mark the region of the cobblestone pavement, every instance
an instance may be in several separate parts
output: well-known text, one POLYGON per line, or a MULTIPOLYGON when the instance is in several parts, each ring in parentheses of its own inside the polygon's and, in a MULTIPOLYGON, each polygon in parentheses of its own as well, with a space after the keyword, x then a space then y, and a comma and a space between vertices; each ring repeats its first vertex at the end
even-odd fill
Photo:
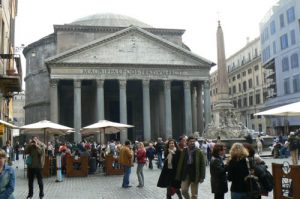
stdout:
MULTIPOLYGON (((156 168, 150 171, 147 167, 144 168, 145 184, 145 188, 140 188, 136 187, 138 184, 136 173, 136 167, 133 167, 130 179, 132 187, 127 189, 121 188, 122 176, 106 176, 99 172, 96 174, 85 177, 79 177, 65 178, 63 182, 55 182, 56 177, 44 178, 45 199, 122 199, 138 199, 142 198, 153 199, 164 199, 166 190, 165 189, 156 187, 157 182, 160 172, 160 170, 156 168)), ((18 165, 17 173, 16 188, 14 194, 17 199, 25 199, 28 193, 27 180, 24 176, 24 166, 23 160, 20 160, 14 164, 14 168, 18 165)), ((207 173, 205 181, 199 186, 199 194, 198 198, 212 199, 214 194, 211 194, 210 182, 209 167, 207 167, 207 173)), ((283 161, 287 161, 291 162, 290 158, 288 159, 283 159, 263 158, 271 170, 271 162, 282 163, 283 161)), ((38 198, 38 186, 35 178, 34 187, 34 198, 38 198)), ((268 198, 274 198, 271 192, 268 197, 263 197, 263 199, 268 198)), ((226 193, 226 199, 230 199, 230 193, 226 193)), ((173 196, 173 198, 177 198, 177 196, 173 196)))

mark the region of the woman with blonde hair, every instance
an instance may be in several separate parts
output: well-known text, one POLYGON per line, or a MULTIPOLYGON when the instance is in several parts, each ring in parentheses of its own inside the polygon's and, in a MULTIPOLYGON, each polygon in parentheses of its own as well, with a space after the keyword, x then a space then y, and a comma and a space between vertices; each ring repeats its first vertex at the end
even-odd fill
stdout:
POLYGON ((139 142, 138 144, 137 155, 136 153, 137 159, 137 163, 138 163, 136 172, 137 174, 138 179, 139 183, 140 184, 136 187, 138 187, 142 188, 144 185, 144 181, 143 168, 146 162, 146 152, 143 142, 139 142))
POLYGON ((10 166, 6 164, 7 158, 6 152, 4 150, 0 149, 0 198, 3 199, 14 199, 13 193, 15 188, 15 182, 16 178, 14 169, 10 166))
POLYGON ((227 170, 228 172, 228 180, 232 182, 230 190, 231 192, 231 198, 234 199, 248 199, 247 189, 246 188, 246 184, 244 180, 245 177, 248 176, 249 172, 246 159, 247 158, 249 154, 247 149, 240 143, 234 143, 231 148, 229 153, 230 153, 227 170))

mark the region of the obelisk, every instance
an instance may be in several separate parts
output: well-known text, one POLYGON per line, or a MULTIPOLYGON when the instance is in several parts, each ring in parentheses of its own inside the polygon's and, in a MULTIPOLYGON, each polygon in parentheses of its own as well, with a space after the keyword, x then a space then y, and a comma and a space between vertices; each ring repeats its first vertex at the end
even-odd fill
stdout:
POLYGON ((226 65, 224 38, 223 32, 219 21, 218 20, 217 39, 217 64, 218 68, 217 72, 218 74, 217 79, 218 77, 217 84, 217 98, 216 102, 213 107, 213 122, 209 124, 207 130, 206 128, 204 137, 214 139, 219 136, 223 139, 239 138, 243 137, 249 133, 249 129, 241 122, 237 116, 234 111, 234 107, 229 97, 229 92, 228 73, 226 65))
POLYGON ((218 20, 217 37, 217 64, 218 68, 217 73, 218 73, 217 88, 217 100, 215 106, 213 107, 214 113, 214 121, 216 126, 220 126, 222 122, 223 122, 221 117, 224 115, 223 112, 233 109, 234 106, 229 98, 229 89, 228 76, 228 72, 226 66, 225 48, 223 31, 219 21, 218 20))
POLYGON ((229 98, 228 73, 226 67, 225 47, 224 42, 224 37, 221 25, 220 26, 220 21, 218 21, 217 36, 217 60, 218 72, 217 91, 217 99, 220 100, 228 100, 229 98))

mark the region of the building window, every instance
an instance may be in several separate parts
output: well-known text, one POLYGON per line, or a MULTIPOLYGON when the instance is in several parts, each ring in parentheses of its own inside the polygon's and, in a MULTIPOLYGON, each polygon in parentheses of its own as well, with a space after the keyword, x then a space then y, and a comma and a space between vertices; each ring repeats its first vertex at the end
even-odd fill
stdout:
POLYGON ((256 47, 255 49, 255 57, 259 56, 258 55, 258 51, 256 47))
POLYGON ((247 82, 245 80, 243 83, 243 91, 246 92, 247 88, 247 82))
POLYGON ((249 79, 248 81, 248 85, 249 89, 252 88, 252 79, 249 79))
POLYGON ((276 53, 276 43, 277 42, 273 41, 273 55, 277 54, 276 53))
POLYGON ((242 71, 242 76, 245 77, 246 75, 246 71, 244 71, 243 73, 242 71))
POLYGON ((240 99, 238 99, 238 108, 241 108, 242 106, 242 100, 240 99))
POLYGON ((229 95, 231 95, 231 88, 229 88, 229 95))
POLYGON ((259 86, 259 76, 256 76, 256 85, 259 86))
POLYGON ((292 7, 288 9, 287 12, 287 22, 290 23, 294 22, 295 20, 295 16, 294 7, 292 7))
POLYGON ((260 104, 260 93, 259 93, 257 94, 256 95, 256 104, 260 104))
POLYGON ((240 74, 237 74, 237 79, 240 79, 240 74))
POLYGON ((291 45, 295 45, 296 43, 295 29, 294 31, 293 29, 290 33, 291 41, 291 45))
POLYGON ((256 72, 259 68, 259 65, 257 65, 254 67, 254 68, 256 72))
POLYGON ((285 26, 284 21, 284 14, 281 14, 280 17, 280 27, 283 28, 285 26))
POLYGON ((249 106, 253 106, 253 96, 249 96, 249 106))
POLYGON ((273 20, 270 24, 270 30, 272 36, 276 31, 275 22, 275 21, 273 20))
POLYGON ((234 108, 237 108, 237 103, 235 99, 233 102, 234 108))
POLYGON ((248 74, 251 74, 252 73, 252 69, 250 69, 252 68, 248 69, 248 74))
POLYGON ((295 68, 299 67, 298 55, 299 54, 295 53, 291 55, 291 68, 295 68))
POLYGON ((236 76, 232 77, 232 81, 234 82, 236 78, 234 77, 236 76))
POLYGON ((281 46, 281 50, 283 50, 287 48, 288 48, 288 38, 287 34, 285 34, 280 37, 281 46))
POLYGON ((284 72, 289 70, 289 62, 288 57, 284 57, 282 60, 282 71, 284 72))
POLYGON ((263 50, 262 54, 263 58, 263 62, 267 61, 270 57, 270 46, 268 46, 263 50))
POLYGON ((290 87, 289 78, 285 78, 287 79, 284 79, 284 94, 290 94, 290 87))
POLYGON ((300 92, 300 75, 299 74, 294 76, 293 77, 293 91, 294 93, 299 92, 300 92))
POLYGON ((247 98, 245 98, 247 97, 243 98, 243 106, 245 107, 249 106, 247 104, 247 98))
POLYGON ((236 86, 234 84, 233 89, 233 94, 237 93, 236 92, 236 86))
POLYGON ((241 92, 241 84, 239 82, 238 86, 239 88, 239 92, 241 92))

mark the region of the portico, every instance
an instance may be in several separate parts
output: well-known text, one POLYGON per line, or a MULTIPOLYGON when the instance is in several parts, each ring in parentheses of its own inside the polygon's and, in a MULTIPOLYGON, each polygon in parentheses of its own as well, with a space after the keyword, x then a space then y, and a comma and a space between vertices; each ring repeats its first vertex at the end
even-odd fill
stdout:
POLYGON ((128 130, 128 135, 126 132, 122 132, 119 137, 122 142, 128 139, 132 139, 150 140, 159 137, 167 138, 170 137, 178 137, 182 134, 189 135, 193 133, 192 128, 193 121, 196 122, 196 126, 202 128, 204 123, 203 118, 192 115, 191 109, 197 112, 203 113, 203 109, 196 106, 191 103, 191 94, 192 90, 200 91, 200 93, 196 93, 196 100, 202 102, 203 94, 200 88, 205 81, 173 80, 166 80, 157 78, 149 79, 148 75, 147 78, 135 79, 129 78, 125 80, 113 79, 90 79, 72 80, 63 78, 52 81, 54 85, 51 88, 53 93, 58 93, 51 97, 51 117, 57 118, 63 123, 71 126, 75 126, 76 132, 75 139, 81 140, 80 134, 76 131, 84 126, 101 119, 106 119, 134 125, 136 127, 128 130), (74 118, 69 116, 73 112, 74 118), (58 107, 64 107, 60 111, 58 107))

